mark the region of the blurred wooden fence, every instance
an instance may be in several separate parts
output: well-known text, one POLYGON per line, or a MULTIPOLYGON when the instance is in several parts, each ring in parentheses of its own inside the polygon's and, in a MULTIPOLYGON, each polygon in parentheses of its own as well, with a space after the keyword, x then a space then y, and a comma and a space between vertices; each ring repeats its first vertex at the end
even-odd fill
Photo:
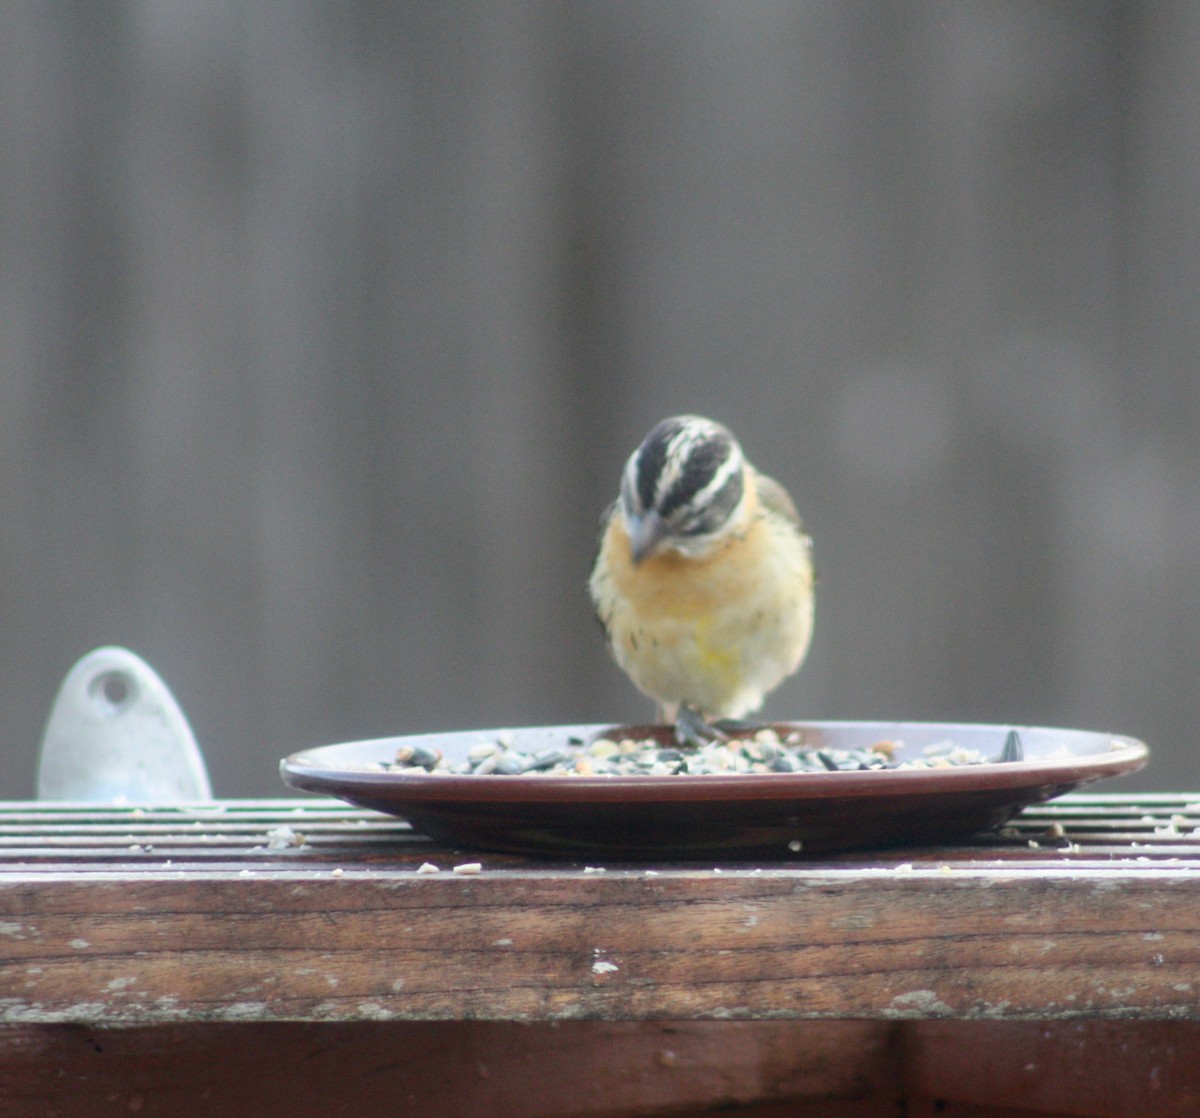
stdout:
POLYGON ((424 729, 642 717, 650 710, 607 662, 583 592, 598 518, 629 449, 663 413, 698 410, 729 422, 757 463, 790 485, 815 537, 821 574, 817 635, 809 665, 767 708, 776 716, 938 718, 1072 724, 1142 735, 1156 751, 1140 787, 1200 787, 1194 731, 1200 709, 1200 376, 1200 4, 1074 0, 759 2, 272 4, 31 1, 0 6, 0 796, 30 793, 36 744, 55 685, 74 659, 99 643, 126 643, 160 669, 189 713, 222 794, 274 793, 276 758, 303 745, 424 729))

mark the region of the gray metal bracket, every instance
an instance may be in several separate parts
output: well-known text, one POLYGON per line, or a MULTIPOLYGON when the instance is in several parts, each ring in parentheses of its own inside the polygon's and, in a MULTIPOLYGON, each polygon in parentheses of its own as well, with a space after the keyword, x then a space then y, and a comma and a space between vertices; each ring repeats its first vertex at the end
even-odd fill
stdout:
POLYGON ((188 721, 165 683, 144 660, 124 648, 102 647, 86 655, 71 668, 56 694, 42 739, 37 778, 38 800, 146 804, 184 803, 211 800, 212 794, 206 767, 188 721))

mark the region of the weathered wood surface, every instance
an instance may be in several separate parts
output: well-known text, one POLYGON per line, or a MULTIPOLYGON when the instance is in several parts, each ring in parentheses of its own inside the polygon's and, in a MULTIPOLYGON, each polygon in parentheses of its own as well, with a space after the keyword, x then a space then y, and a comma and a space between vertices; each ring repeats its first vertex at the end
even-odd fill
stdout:
POLYGON ((99 877, 89 882, 12 880, 0 892, 0 916, 7 936, 0 974, 0 1013, 9 1021, 355 1020, 472 1018, 521 1020, 571 1019, 861 1017, 1026 1017, 1030 1016, 1199 1017, 1200 940, 1194 879, 1114 873, 1085 883, 1065 874, 1005 875, 927 868, 903 875, 884 870, 875 878, 835 871, 708 871, 612 872, 601 878, 495 869, 473 880, 381 871, 369 877, 274 873, 265 880, 207 872, 173 880, 164 875, 99 877))
POLYGON ((262 1118, 408 1113, 437 1118, 569 1118, 623 1118, 709 1114, 735 1106, 745 1118, 1081 1118, 1193 1118, 1200 1110, 1200 1025, 1194 1022, 1127 1022, 798 1021, 792 1022, 576 1022, 521 1025, 497 1022, 251 1023, 112 1028, 78 1025, 0 1027, 0 1112, 8 1118, 134 1114, 172 1118, 242 1113, 262 1118))
POLYGON ((904 1025, 901 1053, 908 1118, 981 1118, 1030 1115, 1094 1118, 1193 1118, 1200 1113, 1200 1026, 1195 1022, 1143 1022, 1082 1021, 1025 1023, 924 1021, 904 1025))
POLYGON ((867 1022, 771 1023, 575 1023, 525 1026, 486 1022, 340 1025, 252 1024, 111 1029, 70 1026, 0 1028, 0 1112, 8 1118, 44 1118, 48 1114, 134 1113, 184 1118, 217 1114, 280 1115, 296 1118, 393 1113, 449 1118, 478 1115, 535 1118, 587 1115, 599 1118, 689 1112, 694 1108, 790 1102, 789 1115, 810 1113, 790 1109, 808 1100, 842 1100, 838 1117, 878 1115, 881 1104, 894 1106, 900 1090, 897 1039, 890 1025, 867 1022))
POLYGON ((875 1019, 1080 1017, 1200 1019, 1200 918, 1195 806, 1185 797, 1075 797, 1029 812, 1011 831, 971 846, 755 865, 586 867, 440 850, 395 820, 325 802, 224 803, 209 811, 79 812, 14 804, 0 814, 0 1014, 7 1022, 123 1024, 205 1021, 263 1021, 871 1018, 875 1019), (479 875, 456 875, 454 864, 481 860, 479 875), (415 872, 427 860, 442 867, 436 875, 415 872), (1055 822, 1066 831, 1061 839, 1044 833, 1055 822), (304 842, 290 848, 285 824, 304 842))
POLYGON ((463 1116, 700 1116, 734 1104, 755 1118, 891 1118, 902 1104, 910 1118, 1181 1118, 1200 1106, 1200 1012, 1196 1007, 1200 796, 1074 796, 1026 812, 1004 833, 964 846, 749 865, 580 866, 448 851, 415 834, 402 822, 328 801, 221 802, 209 809, 116 809, 0 804, 0 1112, 17 1117, 253 1113, 263 1118, 394 1112, 463 1116), (477 876, 454 875, 453 865, 479 859, 477 876), (425 860, 441 867, 436 875, 415 872, 425 860))

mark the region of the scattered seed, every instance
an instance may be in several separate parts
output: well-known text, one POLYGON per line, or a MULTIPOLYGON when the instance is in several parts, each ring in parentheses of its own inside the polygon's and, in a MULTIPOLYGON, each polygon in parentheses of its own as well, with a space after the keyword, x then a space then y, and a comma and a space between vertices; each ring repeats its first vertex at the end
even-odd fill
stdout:
POLYGON ((500 757, 493 770, 497 775, 519 775, 527 770, 529 763, 529 758, 524 754, 516 751, 508 750, 500 757))
POLYGON ((482 872, 482 864, 478 862, 471 862, 457 865, 453 867, 453 873, 463 875, 476 875, 482 872))
POLYGON ((394 761, 396 765, 412 768, 422 768, 428 771, 433 770, 442 760, 442 753, 439 749, 420 746, 408 745, 403 745, 398 748, 394 761))
POLYGON ((477 775, 487 775, 495 772, 503 756, 502 751, 497 748, 491 753, 480 758, 478 762, 469 767, 468 771, 477 775))
POLYGON ((415 871, 419 874, 433 874, 439 872, 439 868, 431 863, 427 862, 423 862, 415 871))
POLYGON ((271 850, 276 850, 304 846, 305 837, 286 824, 267 832, 268 843, 267 848, 271 850))

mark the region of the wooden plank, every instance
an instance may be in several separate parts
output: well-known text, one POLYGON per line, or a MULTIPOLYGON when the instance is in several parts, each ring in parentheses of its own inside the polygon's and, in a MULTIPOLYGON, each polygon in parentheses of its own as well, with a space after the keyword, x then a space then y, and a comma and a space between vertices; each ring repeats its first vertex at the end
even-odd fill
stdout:
POLYGON ((118 1029, 77 1026, 22 1026, 0 1029, 0 1109, 11 1118, 122 1113, 179 1118, 216 1113, 253 1113, 264 1118, 322 1116, 392 1110, 429 1115, 602 1116, 697 1115, 731 1107, 756 1118, 871 1118, 903 1112, 916 1118, 1185 1118, 1200 1109, 1197 1024, 1164 1022, 1001 1023, 997 1022, 909 1022, 902 1024, 843 1022, 602 1023, 593 1021, 521 1026, 484 1022, 329 1024, 219 1024, 118 1029))
MULTIPOLYGON (((906 1108, 903 1113, 905 1118, 1077 1118, 1077 1116, 988 1105, 964 1104, 938 1099, 934 1100, 915 1098, 906 1099, 906 1108)), ((1125 1116, 1125 1118, 1141 1118, 1137 1113, 1125 1116)))
POLYGON ((82 882, 74 875, 8 873, 0 879, 0 1012, 7 1021, 125 1023, 218 1020, 508 1019, 989 1018, 1061 1017, 1200 1018, 1195 986, 1200 947, 1193 875, 1165 871, 1045 872, 768 870, 546 871, 491 870, 475 876, 375 871, 96 874, 82 882))
POLYGON ((805 1100, 839 1101, 839 1109, 799 1111, 866 1118, 899 1096, 899 1074, 893 1026, 870 1022, 746 1023, 572 1023, 523 1027, 485 1022, 337 1025, 255 1024, 161 1027, 107 1030, 78 1026, 31 1026, 0 1029, 0 1110, 9 1118, 126 1113, 173 1118, 227 1114, 323 1118, 344 1114, 406 1113, 445 1118, 504 1114, 532 1118, 580 1115, 614 1118, 787 1102, 789 1115, 805 1100))
POLYGON ((1200 1112, 1200 1025, 1196 1022, 1141 1022, 1134 1024, 1100 1021, 1042 1022, 927 1022, 910 1022, 904 1029, 904 1057, 906 1092, 940 1105, 940 1109, 910 1109, 911 1115, 976 1113, 971 1107, 1011 1108, 1002 1114, 1060 1115, 1072 1118, 1192 1118, 1200 1112))

